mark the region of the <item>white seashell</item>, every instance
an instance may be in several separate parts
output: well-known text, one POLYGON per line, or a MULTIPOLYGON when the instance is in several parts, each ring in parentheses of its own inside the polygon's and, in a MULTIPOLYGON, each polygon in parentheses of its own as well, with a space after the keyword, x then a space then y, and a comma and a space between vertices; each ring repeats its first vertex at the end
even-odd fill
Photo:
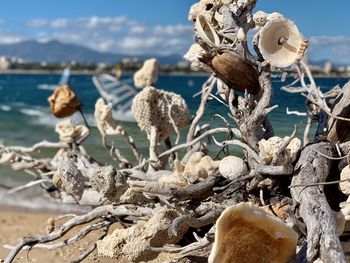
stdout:
POLYGON ((246 35, 243 29, 244 28, 239 28, 238 32, 237 33, 237 39, 242 42, 246 40, 246 35))
POLYGON ((262 11, 257 11, 253 16, 253 20, 255 23, 256 27, 262 27, 266 24, 268 15, 266 15, 268 14, 262 11))
POLYGON ((277 12, 273 12, 273 13, 267 15, 267 20, 270 21, 277 19, 281 19, 284 18, 283 15, 277 12))
POLYGON ((272 160, 274 153, 283 145, 284 141, 285 140, 279 137, 275 136, 273 137, 272 137, 267 140, 263 139, 259 141, 259 155, 263 160, 266 164, 269 164, 272 160))
POLYGON ((141 69, 134 74, 134 83, 136 87, 143 88, 147 87, 152 86, 155 84, 158 78, 158 72, 159 72, 157 60, 153 58, 145 61, 141 69))
POLYGON ((342 192, 347 195, 350 195, 350 168, 348 164, 347 166, 342 169, 340 176, 340 180, 346 180, 348 181, 341 182, 339 183, 339 187, 342 192))
POLYGON ((198 16, 199 15, 203 15, 208 21, 212 21, 214 15, 214 11, 213 9, 209 10, 207 10, 207 6, 206 4, 202 2, 199 2, 192 5, 189 12, 188 19, 190 21, 193 23, 195 23, 198 16))
POLYGON ((206 65, 203 63, 199 61, 199 58, 206 53, 204 49, 198 44, 193 44, 184 56, 185 59, 191 63, 191 67, 198 68, 202 68, 209 72, 210 72, 210 68, 206 65))
POLYGON ((308 41, 301 35, 296 26, 292 21, 285 19, 275 19, 267 22, 260 32, 260 36, 258 46, 260 52, 265 60, 273 66, 278 67, 285 68, 290 66, 296 63, 302 59, 305 53, 306 49, 308 45, 308 41))
POLYGON ((288 262, 294 255, 296 250, 298 237, 296 232, 277 217, 267 214, 263 209, 256 207, 250 203, 241 203, 235 206, 227 208, 220 216, 216 223, 215 242, 211 251, 208 262, 213 263, 246 262, 288 262))
POLYGON ((233 156, 227 156, 221 160, 219 166, 219 170, 222 176, 227 179, 232 180, 233 180, 245 175, 247 172, 247 167, 244 161, 240 158, 233 156))
POLYGON ((197 32, 197 36, 202 39, 205 43, 212 47, 215 47, 220 45, 220 40, 218 35, 213 27, 207 20, 203 15, 199 15, 196 20, 195 24, 195 28, 197 32))
POLYGON ((89 130, 86 126, 82 125, 79 125, 75 126, 71 120, 72 119, 66 119, 56 124, 55 131, 59 134, 60 140, 60 141, 69 143, 74 141, 78 141, 83 137, 87 136, 89 132, 89 130))
POLYGON ((200 152, 196 152, 191 155, 188 162, 185 166, 183 174, 183 178, 184 178, 190 183, 194 183, 198 181, 206 178, 209 176, 213 175, 215 171, 218 167, 219 165, 219 161, 213 161, 210 156, 205 156, 200 152))

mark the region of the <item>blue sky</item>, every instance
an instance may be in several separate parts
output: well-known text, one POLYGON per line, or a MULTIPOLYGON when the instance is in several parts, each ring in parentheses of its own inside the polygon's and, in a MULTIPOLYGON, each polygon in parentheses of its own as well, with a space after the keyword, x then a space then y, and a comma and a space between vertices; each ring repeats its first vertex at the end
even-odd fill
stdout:
MULTIPOLYGON (((68 43, 80 44, 99 51, 130 54, 167 54, 176 53, 183 54, 193 42, 193 35, 192 26, 187 20, 188 9, 196 0, 58 0, 8 0, 2 2, 0 16, 0 43, 11 43, 31 39, 46 41, 53 39, 68 43)), ((321 0, 259 0, 255 11, 262 10, 269 12, 278 11, 286 17, 296 22, 300 30, 310 41, 310 57, 315 60, 322 59, 330 59, 334 61, 350 64, 350 26, 348 10, 350 10, 350 0, 331 1, 321 0)))

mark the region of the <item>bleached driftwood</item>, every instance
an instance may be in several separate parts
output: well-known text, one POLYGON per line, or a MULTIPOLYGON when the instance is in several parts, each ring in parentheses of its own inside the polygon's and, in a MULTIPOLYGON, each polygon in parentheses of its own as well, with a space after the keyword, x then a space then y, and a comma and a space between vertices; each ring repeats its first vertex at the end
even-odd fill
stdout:
POLYGON ((305 224, 307 232, 307 261, 313 261, 319 257, 325 262, 346 262, 341 246, 337 232, 335 219, 324 192, 323 186, 308 186, 309 184, 326 181, 331 168, 332 161, 317 153, 318 152, 328 156, 334 156, 335 152, 330 143, 324 142, 305 147, 302 152, 299 160, 295 167, 295 173, 292 180, 291 187, 291 192, 295 206, 298 208, 300 216, 305 224), (293 187, 293 185, 302 185, 304 186, 293 187))

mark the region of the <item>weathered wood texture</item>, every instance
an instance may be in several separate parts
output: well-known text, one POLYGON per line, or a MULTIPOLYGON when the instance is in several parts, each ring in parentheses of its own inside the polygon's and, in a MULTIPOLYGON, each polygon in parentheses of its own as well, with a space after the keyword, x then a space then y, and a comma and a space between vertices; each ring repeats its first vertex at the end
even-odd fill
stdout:
MULTIPOLYGON (((350 140, 350 121, 337 120, 331 117, 328 122, 328 128, 329 132, 327 138, 330 141, 337 143, 342 143, 350 140)), ((339 94, 334 103, 334 107, 331 113, 335 116, 350 118, 350 80, 344 86, 341 94, 339 94)))
POLYGON ((307 260, 311 262, 319 257, 323 262, 346 262, 337 233, 337 227, 334 215, 328 203, 325 195, 323 186, 306 186, 308 185, 326 181, 331 168, 331 160, 324 157, 323 155, 331 156, 335 156, 335 151, 329 142, 323 142, 316 144, 310 145, 304 148, 298 161, 295 167, 291 191, 294 203, 299 209, 299 214, 306 226, 307 232, 307 260), (295 185, 302 185, 304 186, 292 187, 295 185))

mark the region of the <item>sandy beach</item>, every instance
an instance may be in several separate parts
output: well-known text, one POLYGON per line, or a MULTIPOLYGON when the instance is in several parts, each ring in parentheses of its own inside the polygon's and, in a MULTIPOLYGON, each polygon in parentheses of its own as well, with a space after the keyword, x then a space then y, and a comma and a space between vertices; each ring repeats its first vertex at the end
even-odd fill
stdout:
MULTIPOLYGON (((3 245, 15 245, 24 237, 36 235, 45 234, 45 224, 48 219, 59 216, 59 214, 40 212, 25 209, 15 210, 8 207, 0 207, 0 262, 3 262, 10 250, 4 248, 3 245)), ((22 250, 17 256, 14 262, 19 263, 37 262, 38 263, 45 262, 56 263, 71 262, 90 247, 100 234, 100 230, 90 232, 85 238, 71 245, 61 248, 52 250, 35 248, 29 252, 22 250)), ((116 262, 116 259, 102 257, 98 256, 96 249, 95 251, 81 262, 108 263, 116 262)), ((149 261, 155 263, 168 262, 170 255, 160 254, 155 260, 149 261)), ((75 231, 71 231, 63 238, 65 239, 72 236, 80 229, 84 227, 84 225, 76 227, 75 231)), ((120 225, 115 224, 110 227, 109 232, 111 232, 120 225)), ((126 259, 122 260, 118 259, 117 263, 129 263, 130 261, 126 259)), ((67 220, 63 219, 58 221, 58 224, 63 223, 67 220)))
MULTIPOLYGON (((49 218, 57 216, 57 214, 30 211, 26 210, 14 211, 7 208, 1 208, 0 217, 0 260, 3 260, 8 254, 10 250, 3 248, 3 245, 8 244, 14 245, 22 238, 26 236, 30 236, 38 234, 45 234, 45 224, 49 218)), ((76 243, 66 247, 54 250, 40 249, 33 249, 28 253, 25 251, 21 251, 17 257, 15 262, 49 262, 53 263, 66 262, 70 262, 86 250, 92 244, 92 240, 96 239, 100 233, 99 231, 92 232, 85 238, 76 243)), ((83 261, 85 262, 101 262, 101 263, 116 262, 112 259, 98 257, 96 251, 83 261)), ((64 222, 64 219, 59 221, 59 223, 64 222)), ((68 235, 71 236, 73 232, 68 235)))

